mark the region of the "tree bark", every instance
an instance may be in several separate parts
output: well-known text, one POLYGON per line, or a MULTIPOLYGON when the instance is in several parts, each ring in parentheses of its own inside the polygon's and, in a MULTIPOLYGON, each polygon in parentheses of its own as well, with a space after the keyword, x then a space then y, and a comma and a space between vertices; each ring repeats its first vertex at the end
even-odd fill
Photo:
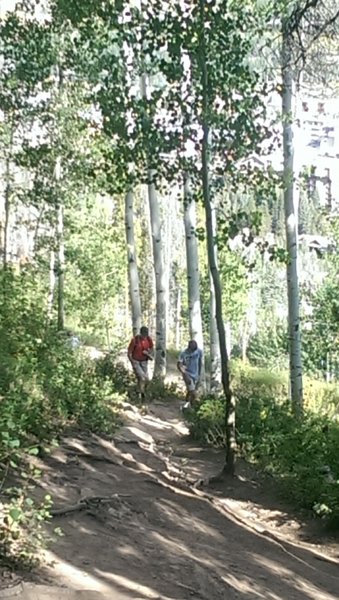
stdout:
MULTIPOLYGON (((195 340, 202 351, 203 349, 203 333, 200 294, 200 279, 199 264, 198 245, 195 232, 196 228, 196 208, 195 201, 191 194, 189 178, 185 175, 184 184, 184 219, 186 247, 187 281, 188 302, 189 314, 189 330, 190 338, 195 340)), ((201 373, 201 385, 205 389, 205 375, 204 358, 201 373)))
POLYGON ((284 202, 286 237, 286 246, 288 254, 287 273, 288 308, 289 348, 290 378, 291 399, 293 409, 296 415, 301 415, 303 410, 303 386, 302 371, 300 310, 299 291, 298 268, 297 262, 298 256, 298 236, 297 213, 294 198, 294 152, 292 118, 293 81, 292 62, 292 42, 288 27, 288 20, 284 20, 282 26, 282 80, 283 84, 282 103, 283 135, 283 153, 284 163, 283 167, 284 189, 284 202))
MULTIPOLYGON (((209 273, 210 289, 210 318, 209 325, 210 347, 210 391, 213 396, 221 392, 220 391, 222 382, 221 367, 220 345, 216 316, 216 305, 215 288, 213 278, 211 272, 209 273)), ((213 239, 215 260, 217 267, 217 249, 214 243, 216 232, 216 209, 211 204, 212 216, 213 239)))
POLYGON ((201 32, 200 46, 201 62, 202 104, 202 130, 203 134, 201 158, 202 160, 202 176, 203 198, 205 210, 207 241, 207 247, 209 267, 213 282, 215 294, 215 303, 216 317, 219 339, 221 362, 222 382, 225 399, 226 417, 225 421, 226 431, 226 458, 224 471, 230 474, 234 474, 235 464, 235 409, 230 384, 229 362, 227 353, 225 329, 223 320, 222 291, 219 271, 217 264, 216 250, 214 241, 213 218, 213 214, 210 193, 209 170, 209 131, 208 114, 209 110, 208 97, 208 91, 209 87, 205 40, 204 14, 205 4, 205 0, 200 0, 201 32))
POLYGON ((141 308, 140 291, 135 239, 134 230, 134 200, 132 191, 128 191, 125 197, 125 225, 127 248, 128 272, 129 291, 132 315, 132 323, 133 335, 136 335, 140 331, 142 315, 141 308))
POLYGON ((53 309, 54 297, 56 281, 55 272, 55 253, 54 249, 51 249, 50 254, 49 278, 49 291, 47 305, 47 322, 49 323, 51 322, 53 309))
POLYGON ((150 170, 148 174, 149 179, 148 186, 148 196, 150 213, 151 231, 156 291, 156 345, 154 369, 154 377, 163 380, 166 375, 166 276, 164 267, 161 231, 161 224, 159 207, 156 189, 153 181, 154 173, 150 170))
POLYGON ((12 189, 11 182, 11 167, 10 163, 13 143, 14 127, 13 123, 11 122, 10 126, 9 145, 7 155, 5 161, 5 182, 4 207, 5 211, 4 230, 3 258, 3 267, 6 268, 8 263, 8 256, 9 252, 8 250, 10 234, 10 222, 11 200, 12 189))
POLYGON ((180 285, 179 285, 177 289, 176 308, 176 328, 175 345, 176 349, 179 349, 181 345, 181 301, 182 293, 180 285))
POLYGON ((64 295, 65 262, 64 234, 63 204, 61 204, 58 208, 57 234, 58 250, 58 309, 57 326, 59 331, 63 331, 65 324, 64 295))
MULTIPOLYGON (((154 377, 164 381, 166 374, 166 312, 166 276, 164 263, 162 235, 161 234, 161 224, 159 204, 154 180, 155 178, 155 170, 148 168, 148 180, 147 184, 151 231, 153 258, 153 265, 155 277, 156 297, 156 343, 154 369, 154 377)), ((140 83, 142 97, 147 99, 147 80, 146 75, 142 75, 140 83)))
POLYGON ((172 260, 173 254, 172 250, 173 226, 174 218, 172 202, 171 203, 172 198, 168 198, 166 207, 166 198, 165 201, 160 208, 162 209, 165 223, 164 232, 164 254, 165 284, 166 294, 165 298, 166 312, 167 344, 171 344, 173 339, 171 335, 173 320, 172 322, 171 299, 171 289, 172 267, 172 260))
POLYGON ((5 211, 4 230, 3 258, 3 267, 6 268, 8 263, 8 256, 9 234, 10 208, 11 189, 10 178, 10 161, 9 157, 6 158, 5 181, 5 186, 6 184, 5 190, 4 207, 5 211))

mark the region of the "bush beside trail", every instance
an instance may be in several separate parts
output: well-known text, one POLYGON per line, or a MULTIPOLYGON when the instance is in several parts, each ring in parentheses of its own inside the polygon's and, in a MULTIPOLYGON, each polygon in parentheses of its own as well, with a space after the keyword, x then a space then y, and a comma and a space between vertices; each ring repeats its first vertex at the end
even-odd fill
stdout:
POLYGON ((55 444, 58 436, 71 425, 102 433, 108 433, 114 430, 118 424, 119 405, 126 396, 121 383, 121 373, 117 372, 112 379, 99 372, 95 362, 89 358, 85 348, 72 349, 69 338, 48 324, 46 317, 45 291, 32 272, 17 274, 9 269, 1 274, 0 319, 0 492, 0 554, 7 560, 18 560, 26 564, 34 560, 36 550, 46 542, 41 526, 42 522, 49 519, 50 497, 37 504, 32 497, 32 488, 40 475, 38 469, 32 469, 30 458, 48 450, 48 446, 55 444))
MULTIPOLYGON (((271 372, 242 365, 233 365, 233 388, 236 399, 236 415, 237 441, 239 450, 246 459, 256 463, 267 473, 275 478, 283 494, 299 507, 313 510, 317 514, 328 518, 333 526, 339 526, 339 388, 334 385, 308 379, 305 383, 305 416, 302 423, 295 419, 287 402, 288 383, 287 374, 276 374, 271 372)), ((224 424, 225 418, 225 407, 222 399, 206 397, 198 408, 187 416, 192 436, 203 443, 221 447, 225 444, 224 424)))

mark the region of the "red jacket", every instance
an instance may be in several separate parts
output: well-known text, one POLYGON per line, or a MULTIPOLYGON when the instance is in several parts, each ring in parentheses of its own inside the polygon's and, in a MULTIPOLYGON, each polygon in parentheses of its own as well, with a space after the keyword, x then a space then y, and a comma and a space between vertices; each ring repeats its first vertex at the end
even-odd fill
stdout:
POLYGON ((153 348, 153 343, 152 339, 148 336, 149 337, 144 338, 139 335, 133 337, 128 347, 128 355, 132 357, 132 359, 141 362, 149 359, 143 352, 144 351, 150 352, 153 348))

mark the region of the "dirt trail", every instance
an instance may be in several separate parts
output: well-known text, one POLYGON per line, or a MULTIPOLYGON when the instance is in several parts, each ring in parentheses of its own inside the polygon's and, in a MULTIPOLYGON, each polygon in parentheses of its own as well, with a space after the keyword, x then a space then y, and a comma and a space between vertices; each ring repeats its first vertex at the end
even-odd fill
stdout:
MULTIPOLYGON (((125 407, 125 426, 110 440, 93 436, 77 435, 66 437, 60 447, 40 465, 44 472, 43 486, 55 499, 55 508, 63 513, 53 519, 53 525, 61 527, 65 533, 47 553, 48 565, 39 571, 35 582, 16 588, 18 600, 53 600, 57 598, 91 600, 103 599, 120 600, 187 600, 192 598, 207 600, 241 600, 260 599, 283 600, 333 600, 339 598, 339 550, 333 541, 330 557, 322 556, 316 544, 307 544, 301 538, 306 535, 295 519, 291 519, 252 476, 252 472, 241 464, 241 476, 230 480, 221 487, 194 489, 193 482, 216 473, 223 460, 222 453, 201 449, 188 441, 186 428, 181 421, 178 404, 151 404, 148 414, 144 415, 132 407, 125 407), (66 506, 70 510, 63 515, 66 506)), ((0 598, 10 597, 4 592, 0 592, 0 598)))

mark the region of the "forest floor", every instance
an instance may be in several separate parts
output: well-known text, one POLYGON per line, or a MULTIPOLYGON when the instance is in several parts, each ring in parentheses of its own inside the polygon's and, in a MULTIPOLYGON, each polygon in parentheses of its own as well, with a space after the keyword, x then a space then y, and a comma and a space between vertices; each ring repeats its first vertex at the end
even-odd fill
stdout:
POLYGON ((61 514, 53 518, 53 527, 61 527, 65 535, 55 541, 45 555, 45 563, 28 577, 14 579, 11 586, 0 588, 0 598, 13 598, 29 600, 79 599, 86 600, 189 600, 249 600, 254 599, 289 600, 333 600, 339 597, 339 544, 319 530, 316 521, 306 520, 291 512, 277 496, 273 486, 249 465, 239 460, 236 477, 217 483, 195 487, 195 482, 207 479, 219 471, 224 459, 222 452, 201 448, 190 440, 176 401, 152 403, 145 412, 130 405, 124 406, 124 424, 112 438, 104 438, 78 431, 69 431, 55 451, 43 460, 36 460, 43 473, 39 488, 42 496, 48 491, 54 498, 54 510, 60 509, 61 514))

